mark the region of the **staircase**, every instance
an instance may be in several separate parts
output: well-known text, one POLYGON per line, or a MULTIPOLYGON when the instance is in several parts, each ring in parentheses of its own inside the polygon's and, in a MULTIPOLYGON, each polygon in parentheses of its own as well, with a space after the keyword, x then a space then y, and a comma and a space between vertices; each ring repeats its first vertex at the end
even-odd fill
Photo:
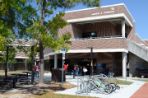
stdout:
POLYGON ((147 49, 145 45, 140 45, 136 43, 129 40, 128 43, 128 50, 132 53, 136 55, 142 59, 148 62, 148 47, 147 49))

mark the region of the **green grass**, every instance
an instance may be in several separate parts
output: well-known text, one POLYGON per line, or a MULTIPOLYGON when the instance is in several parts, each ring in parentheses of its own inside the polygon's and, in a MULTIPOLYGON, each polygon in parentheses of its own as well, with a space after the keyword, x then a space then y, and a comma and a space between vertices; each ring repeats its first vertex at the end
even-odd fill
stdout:
POLYGON ((136 79, 132 79, 134 80, 141 81, 148 82, 148 78, 140 78, 136 79))
POLYGON ((133 83, 133 82, 125 80, 123 80, 115 78, 109 78, 107 81, 110 83, 114 83, 120 85, 129 85, 133 83))
POLYGON ((117 83, 117 84, 122 85, 129 85, 133 83, 134 82, 132 82, 125 80, 119 80, 118 78, 117 83))
MULTIPOLYGON (((15 71, 8 71, 8 75, 21 73, 27 71, 25 70, 19 70, 15 71)), ((4 70, 0 70, 0 75, 2 75, 0 76, 5 75, 5 71, 4 70)))

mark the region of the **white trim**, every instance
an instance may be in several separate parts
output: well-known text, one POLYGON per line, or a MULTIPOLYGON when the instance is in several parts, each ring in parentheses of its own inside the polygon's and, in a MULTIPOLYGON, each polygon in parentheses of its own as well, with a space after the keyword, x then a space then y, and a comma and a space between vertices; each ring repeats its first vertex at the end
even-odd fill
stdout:
POLYGON ((121 18, 121 17, 125 18, 126 22, 131 26, 133 27, 133 24, 131 22, 124 13, 120 13, 120 14, 107 15, 101 16, 96 16, 90 17, 80 18, 67 20, 68 23, 72 23, 81 22, 89 21, 98 20, 106 19, 115 18, 121 18))
MULTIPOLYGON (((93 49, 94 54, 95 53, 100 52, 124 52, 128 53, 128 50, 122 48, 116 49, 111 48, 109 49, 93 49)), ((90 49, 79 49, 75 50, 70 50, 66 53, 89 53, 90 51, 90 49)))
MULTIPOLYGON (((124 52, 128 53, 128 50, 123 48, 121 48, 115 49, 111 48, 109 49, 93 49, 93 52, 96 53, 110 52, 124 52)), ((67 53, 90 53, 90 49, 71 49, 70 51, 69 49, 67 53)), ((45 55, 44 56, 44 57, 57 54, 61 54, 60 53, 56 53, 52 52, 50 53, 49 53, 45 55)))
POLYGON ((75 10, 67 11, 64 13, 69 13, 81 11, 92 10, 92 9, 101 8, 110 7, 119 6, 123 5, 127 11, 134 22, 135 22, 135 20, 131 13, 128 9, 126 5, 124 4, 126 3, 121 2, 123 3, 116 4, 108 5, 97 7, 87 8, 75 10))
POLYGON ((122 3, 129 14, 133 21, 134 23, 135 21, 135 19, 132 15, 130 11, 129 11, 127 6, 123 3, 122 3))
POLYGON ((55 54, 55 52, 51 52, 49 53, 45 53, 47 54, 43 56, 46 57, 47 57, 51 55, 59 54, 61 54, 56 52, 55 54))
POLYGON ((28 57, 16 56, 15 59, 29 59, 29 57, 28 57))
POLYGON ((125 39, 125 38, 121 36, 121 37, 108 36, 104 36, 106 37, 102 37, 90 38, 71 38, 70 41, 85 40, 92 40, 105 39, 125 39))
POLYGON ((115 4, 102 6, 96 7, 86 8, 74 10, 64 12, 66 13, 69 13, 82 11, 90 10, 94 9, 99 8, 112 7, 116 6, 125 5, 124 3, 118 3, 120 4, 115 4))
POLYGON ((69 13, 82 11, 90 10, 95 9, 100 7, 93 7, 91 8, 87 8, 75 10, 67 11, 64 13, 69 13))

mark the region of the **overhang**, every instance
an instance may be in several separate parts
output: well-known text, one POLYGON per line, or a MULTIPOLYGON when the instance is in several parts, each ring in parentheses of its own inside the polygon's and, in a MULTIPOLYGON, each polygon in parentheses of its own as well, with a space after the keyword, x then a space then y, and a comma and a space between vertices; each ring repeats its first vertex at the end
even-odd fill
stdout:
POLYGON ((132 28, 133 26, 133 24, 131 22, 124 13, 122 13, 118 14, 108 15, 100 16, 86 17, 82 18, 72 19, 67 20, 68 23, 77 23, 84 22, 97 21, 102 20, 115 19, 119 18, 124 19, 125 19, 126 23, 127 24, 131 26, 132 28))

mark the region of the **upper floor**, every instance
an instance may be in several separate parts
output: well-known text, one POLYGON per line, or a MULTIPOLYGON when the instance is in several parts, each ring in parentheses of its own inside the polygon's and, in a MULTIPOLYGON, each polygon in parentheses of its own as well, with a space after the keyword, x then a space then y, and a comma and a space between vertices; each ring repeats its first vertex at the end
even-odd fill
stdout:
POLYGON ((99 38, 110 38, 117 37, 128 38, 128 37, 133 30, 131 29, 134 29, 134 20, 127 8, 124 4, 114 4, 116 5, 112 5, 100 7, 90 8, 79 10, 74 11, 66 12, 64 18, 69 24, 67 26, 60 30, 60 35, 61 35, 67 32, 70 32, 72 36, 72 39, 83 39, 94 38, 92 39, 99 38))

